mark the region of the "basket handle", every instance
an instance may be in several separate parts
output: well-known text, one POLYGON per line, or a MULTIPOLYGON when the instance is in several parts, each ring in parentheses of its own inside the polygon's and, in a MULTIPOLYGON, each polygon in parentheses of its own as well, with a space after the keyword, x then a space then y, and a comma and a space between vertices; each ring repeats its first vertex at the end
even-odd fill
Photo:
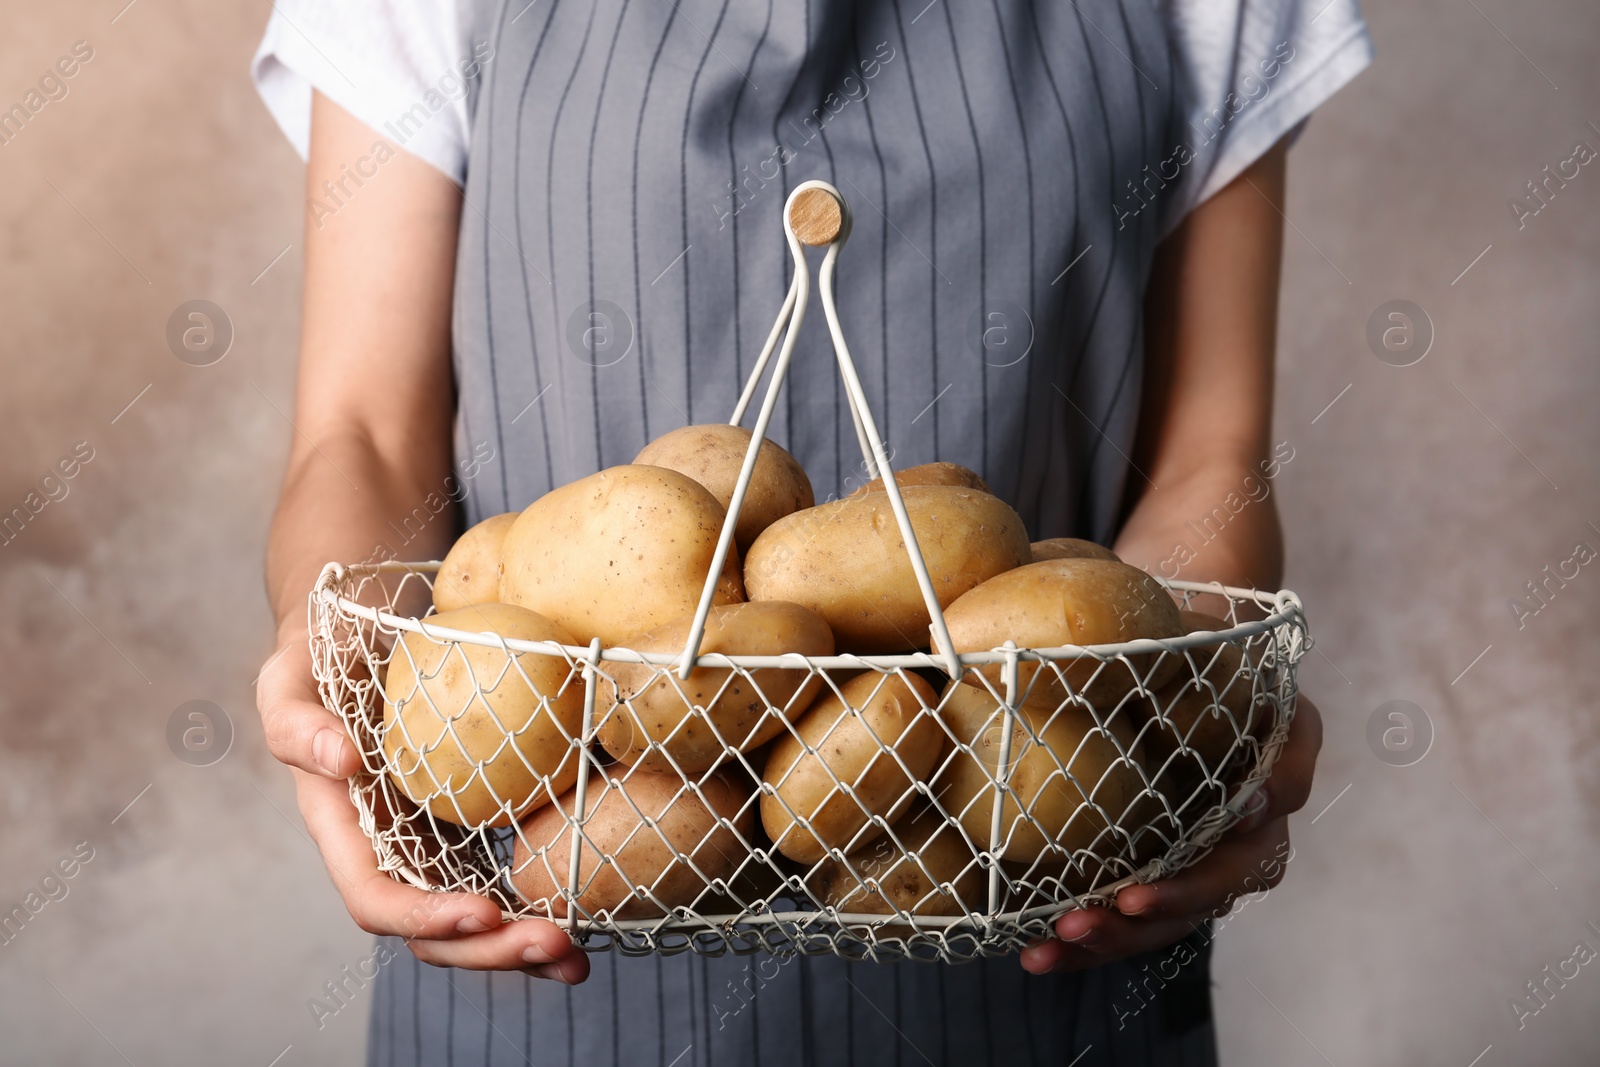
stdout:
POLYGON ((867 471, 882 480, 930 618, 935 651, 945 659, 945 669, 954 678, 961 678, 962 666, 951 641, 942 611, 884 447, 840 327, 832 289, 836 259, 851 230, 852 217, 847 203, 835 187, 817 179, 799 184, 785 202, 784 229, 796 268, 784 303, 735 408, 730 424, 739 426, 782 333, 777 361, 759 411, 679 667, 679 677, 687 680, 697 658, 718 582, 733 540, 736 524, 794 349, 809 298, 810 276, 803 246, 827 247, 818 278, 821 298, 867 471))

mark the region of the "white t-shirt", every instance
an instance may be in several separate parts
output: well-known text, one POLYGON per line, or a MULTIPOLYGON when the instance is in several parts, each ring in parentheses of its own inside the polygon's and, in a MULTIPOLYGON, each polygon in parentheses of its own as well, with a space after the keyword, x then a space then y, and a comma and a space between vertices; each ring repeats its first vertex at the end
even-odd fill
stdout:
MULTIPOLYGON (((474 97, 469 84, 490 39, 498 6, 489 0, 277 0, 251 69, 259 94, 301 157, 308 153, 311 96, 314 88, 378 133, 387 133, 405 116, 404 148, 464 185, 474 97)), ((1296 135, 1310 114, 1370 63, 1374 51, 1356 0, 1154 0, 1167 26, 1180 76, 1185 79, 1189 136, 1182 148, 1198 162, 1185 166, 1163 228, 1170 230, 1187 212, 1231 181, 1285 135, 1296 135)), ((533 3, 508 0, 519 18, 533 3)))

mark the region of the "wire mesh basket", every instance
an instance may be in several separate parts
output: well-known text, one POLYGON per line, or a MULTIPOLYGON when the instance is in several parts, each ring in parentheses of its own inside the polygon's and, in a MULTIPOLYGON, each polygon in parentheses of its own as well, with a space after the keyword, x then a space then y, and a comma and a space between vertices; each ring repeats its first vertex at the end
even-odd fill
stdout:
POLYGON ((314 673, 326 705, 340 715, 363 758, 350 793, 382 871, 421 889, 478 893, 497 902, 506 918, 546 917, 564 925, 584 947, 630 953, 832 953, 850 958, 960 961, 1014 952, 1045 934, 1064 911, 1108 900, 1124 885, 1155 880, 1196 861, 1234 821, 1271 769, 1293 720, 1297 664, 1309 641, 1296 594, 1150 579, 1149 589, 1189 607, 1202 595, 1219 623, 1176 638, 1101 645, 957 652, 834 314, 831 269, 849 230, 849 208, 831 185, 805 182, 786 204, 785 229, 797 267, 788 297, 731 420, 739 425, 774 354, 778 356, 686 645, 678 652, 521 640, 497 629, 492 605, 470 631, 429 621, 437 563, 328 564, 310 598, 314 673), (802 245, 827 245, 819 287, 867 468, 882 480, 930 618, 928 651, 893 655, 724 655, 706 647, 713 592, 808 300, 809 277, 802 245))

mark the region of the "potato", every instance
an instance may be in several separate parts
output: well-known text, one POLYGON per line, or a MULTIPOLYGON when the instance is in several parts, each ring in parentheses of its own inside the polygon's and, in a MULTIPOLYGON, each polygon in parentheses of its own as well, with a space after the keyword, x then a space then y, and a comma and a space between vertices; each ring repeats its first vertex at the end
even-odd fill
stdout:
POLYGON ((878 837, 882 828, 868 824, 875 815, 892 822, 911 803, 913 781, 924 781, 935 764, 944 736, 932 711, 937 699, 932 687, 911 673, 888 675, 869 670, 828 691, 795 723, 795 732, 783 732, 772 744, 765 767, 760 808, 763 825, 779 852, 791 859, 812 864, 832 849, 856 849, 878 837), (835 777, 847 791, 834 784, 835 777))
MULTIPOLYGON (((956 826, 950 824, 932 807, 923 803, 893 825, 892 833, 846 856, 848 864, 830 856, 824 859, 806 879, 807 888, 821 904, 849 913, 935 915, 960 915, 986 907, 985 882, 975 856, 956 826)), ((880 928, 880 932, 909 933, 911 928, 904 924, 880 928)))
MULTIPOLYGON (((902 489, 910 486, 937 485, 965 488, 987 493, 991 492, 987 484, 976 472, 953 463, 935 462, 895 471, 895 481, 902 489)), ((855 496, 884 491, 883 479, 879 477, 865 484, 850 495, 855 496)))
MULTIPOLYGON (((1115 712, 1099 726, 1086 708, 1070 704, 1060 709, 1020 706, 1011 731, 1009 791, 1004 798, 997 855, 1009 864, 1025 869, 1048 850, 1091 850, 1102 859, 1126 856, 1127 838, 1108 828, 1115 823, 1131 833, 1139 827, 1132 815, 1145 789, 1134 725, 1123 711, 1115 712)), ((971 754, 953 748, 932 784, 932 793, 944 810, 959 820, 976 845, 988 849, 1006 721, 1003 705, 983 688, 951 682, 939 714, 957 741, 971 748, 971 754)), ((1075 892, 1087 887, 1098 868, 1092 862, 1082 876, 1069 877, 1075 892)), ((1053 874, 1060 851, 1038 869, 1053 874)))
POLYGON ((1058 537, 1035 542, 1031 545, 1032 563, 1056 559, 1082 558, 1120 561, 1119 557, 1110 549, 1091 541, 1076 538, 1058 537))
MULTIPOLYGON (((1139 638, 1166 639, 1182 635, 1178 608, 1168 593, 1146 572, 1120 562, 1088 559, 1062 559, 1029 564, 996 576, 964 595, 945 611, 945 619, 957 652, 990 651, 1013 639, 1019 648, 1043 649, 1061 646, 1127 642, 1139 638)), ((1053 705, 1067 698, 1057 668, 1078 692, 1097 705, 1113 707, 1136 687, 1136 678, 1125 663, 1084 657, 1045 665, 1024 660, 1019 667, 1019 685, 1026 703, 1053 705)), ((1127 657, 1148 689, 1158 687, 1174 676, 1180 664, 1176 656, 1141 652, 1127 657)), ((980 668, 997 692, 1002 690, 1002 663, 980 668)), ((981 685, 975 675, 965 680, 981 685)))
MULTIPOLYGON (((382 745, 390 777, 405 795, 440 819, 465 826, 505 826, 530 809, 546 803, 575 780, 579 758, 571 737, 580 733, 585 692, 581 677, 561 657, 530 653, 507 655, 501 648, 436 642, 420 634, 404 634, 387 668, 382 745), (540 778, 551 777, 548 792, 540 778)), ((575 644, 573 636, 551 620, 526 609, 503 604, 485 604, 434 615, 425 620, 432 625, 472 632, 491 632, 507 638, 575 644)))
POLYGON ((518 516, 515 511, 490 517, 473 526, 459 537, 443 560, 433 582, 433 602, 438 612, 447 612, 477 604, 498 602, 501 550, 506 534, 518 516))
MULTIPOLYGON (((823 679, 802 666, 797 669, 767 668, 739 675, 729 668, 697 667, 686 682, 678 679, 675 670, 612 661, 604 666, 613 681, 602 690, 613 703, 597 734, 603 746, 616 759, 651 770, 667 771, 675 765, 685 773, 702 773, 724 758, 726 744, 745 752, 767 742, 810 705, 823 679)), ((819 615, 809 609, 777 600, 714 607, 707 619, 701 654, 773 656, 795 653, 807 656, 832 656, 834 649, 833 635, 819 615)), ((691 614, 650 632, 625 639, 624 646, 637 652, 682 652, 694 620, 691 614)))
MULTIPOLYGON (((633 770, 609 775, 592 768, 586 784, 587 804, 580 847, 577 901, 580 911, 592 917, 605 911, 614 919, 658 917, 713 893, 711 881, 731 878, 745 857, 753 816, 748 785, 740 777, 720 772, 698 782, 699 796, 677 775, 633 770)), ((573 845, 569 820, 577 815, 575 789, 523 820, 514 846, 510 880, 518 894, 553 918, 567 917, 567 903, 558 894, 568 886, 573 845)))
MULTIPOLYGON (((902 652, 928 646, 930 619, 886 493, 870 493, 827 503, 780 519, 757 538, 746 559, 745 577, 751 600, 785 600, 813 608, 829 623, 841 651, 863 654, 902 652)), ((1029 561, 1029 550, 1024 523, 1008 505, 988 493, 948 486, 910 486, 901 493, 941 607, 946 607, 987 579, 1029 561)))
MULTIPOLYGON (((634 460, 635 464, 652 465, 678 471, 706 487, 725 509, 729 507, 752 436, 751 430, 725 424, 690 425, 663 435, 646 445, 634 460)), ((735 540, 741 553, 748 549, 760 532, 785 515, 810 507, 815 503, 813 488, 801 464, 785 449, 767 438, 760 448, 735 528, 735 540)))
MULTIPOLYGON (((670 622, 696 610, 726 513, 708 490, 683 474, 659 467, 627 465, 607 469, 549 492, 524 510, 504 537, 499 600, 538 611, 570 630, 583 644, 598 636, 605 645, 618 645, 629 636, 670 622)), ((713 604, 737 603, 745 599, 736 552, 729 551, 713 604)))

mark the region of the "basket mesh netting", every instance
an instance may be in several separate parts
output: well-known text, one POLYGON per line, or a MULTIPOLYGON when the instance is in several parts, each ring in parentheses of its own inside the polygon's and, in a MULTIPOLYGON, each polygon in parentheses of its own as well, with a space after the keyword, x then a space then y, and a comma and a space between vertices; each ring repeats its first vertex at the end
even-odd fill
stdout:
POLYGON ((961 655, 962 679, 950 680, 950 659, 936 655, 731 657, 704 652, 684 679, 681 654, 515 640, 496 635, 490 604, 481 633, 437 628, 428 621, 435 564, 388 563, 325 569, 311 599, 314 670, 325 703, 342 717, 363 758, 350 793, 383 871, 416 887, 486 895, 510 918, 550 917, 590 948, 635 953, 832 953, 852 958, 964 960, 1013 952, 1045 934, 1059 915, 1194 863, 1234 821, 1271 768, 1293 719, 1296 665, 1309 642, 1296 595, 1163 581, 1184 607, 1201 596, 1217 626, 1165 641, 1046 650, 1005 648, 961 655))

